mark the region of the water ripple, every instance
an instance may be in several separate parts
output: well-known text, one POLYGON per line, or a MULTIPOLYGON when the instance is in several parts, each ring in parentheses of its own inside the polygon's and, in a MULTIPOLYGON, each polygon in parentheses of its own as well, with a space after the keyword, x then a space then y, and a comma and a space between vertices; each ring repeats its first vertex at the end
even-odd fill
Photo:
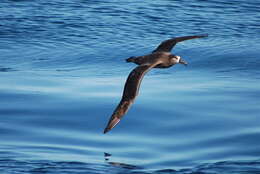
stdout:
POLYGON ((260 84, 259 57, 260 50, 259 29, 259 1, 196 0, 176 2, 170 0, 152 1, 108 1, 100 0, 82 1, 56 0, 52 1, 2 0, 0 4, 0 53, 0 99, 0 150, 0 170, 6 173, 140 173, 259 173, 259 111, 260 84), (126 57, 148 54, 162 41, 172 37, 208 33, 210 37, 180 43, 173 49, 174 53, 183 57, 190 64, 186 68, 177 65, 172 68, 160 70, 154 69, 146 75, 141 86, 140 93, 135 103, 123 120, 111 133, 103 135, 102 132, 107 120, 120 100, 126 76, 136 65, 124 63, 126 57), (104 152, 112 155, 103 157, 104 152))

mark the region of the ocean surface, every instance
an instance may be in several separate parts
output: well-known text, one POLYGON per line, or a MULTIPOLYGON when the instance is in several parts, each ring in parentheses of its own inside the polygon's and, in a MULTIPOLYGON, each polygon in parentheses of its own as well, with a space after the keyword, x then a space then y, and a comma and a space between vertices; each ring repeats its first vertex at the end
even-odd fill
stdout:
POLYGON ((260 0, 185 0, 181 1, 165 0, 144 0, 140 1, 126 0, 88 0, 54 0, 50 1, 38 0, 1 0, 0 5, 0 174, 26 174, 30 173, 63 174, 105 174, 109 173, 140 174, 232 174, 260 174, 260 0), (127 57, 148 54, 157 47, 160 42, 169 38, 195 34, 209 34, 208 38, 190 40, 177 44, 172 53, 179 55, 190 64, 186 67, 180 64, 167 69, 152 69, 144 78, 136 101, 118 125, 109 134, 102 133, 114 109, 120 101, 125 81, 129 73, 137 65, 124 62, 127 57))

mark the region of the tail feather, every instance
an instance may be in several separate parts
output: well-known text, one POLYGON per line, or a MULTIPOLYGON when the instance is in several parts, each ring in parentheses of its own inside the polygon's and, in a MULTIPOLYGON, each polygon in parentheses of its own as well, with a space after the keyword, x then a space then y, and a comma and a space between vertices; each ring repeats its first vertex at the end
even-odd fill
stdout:
POLYGON ((131 58, 127 58, 126 61, 127 62, 134 62, 135 58, 136 57, 129 57, 131 58))

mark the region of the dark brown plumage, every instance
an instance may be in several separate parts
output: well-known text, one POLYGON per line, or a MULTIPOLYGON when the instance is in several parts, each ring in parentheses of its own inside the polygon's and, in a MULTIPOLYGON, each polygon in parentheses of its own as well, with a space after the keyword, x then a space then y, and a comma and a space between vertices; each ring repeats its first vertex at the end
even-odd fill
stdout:
POLYGON ((188 64, 178 56, 171 54, 170 52, 175 45, 179 42, 191 39, 207 37, 209 35, 198 35, 194 36, 187 36, 174 38, 164 41, 150 54, 142 56, 136 57, 131 57, 125 60, 128 62, 132 62, 139 65, 133 70, 132 70, 127 79, 125 85, 122 98, 120 102, 113 113, 104 131, 105 134, 114 127, 126 113, 130 107, 133 103, 135 98, 138 94, 140 85, 142 80, 144 76, 150 69, 155 68, 167 68, 172 66, 175 64, 180 63, 186 65, 188 64))

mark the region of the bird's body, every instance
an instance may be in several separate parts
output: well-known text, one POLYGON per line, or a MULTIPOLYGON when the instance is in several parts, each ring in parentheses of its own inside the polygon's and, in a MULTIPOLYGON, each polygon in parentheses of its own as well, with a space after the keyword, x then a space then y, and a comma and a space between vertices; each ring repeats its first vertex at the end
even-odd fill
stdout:
POLYGON ((125 60, 128 62, 132 62, 138 65, 153 63, 154 62, 159 61, 162 62, 158 64, 153 68, 168 68, 177 63, 178 62, 173 60, 175 59, 171 59, 176 55, 173 55, 169 52, 157 52, 146 55, 137 57, 131 57, 125 60))
POLYGON ((138 94, 139 88, 142 80, 144 76, 150 69, 155 68, 168 68, 178 63, 186 65, 188 64, 179 56, 174 55, 170 52, 173 47, 179 42, 186 40, 198 38, 207 37, 207 35, 199 35, 197 36, 187 36, 174 38, 164 41, 151 53, 143 56, 133 57, 126 59, 127 62, 132 62, 138 65, 134 70, 132 70, 127 79, 124 88, 122 99, 113 113, 103 133, 105 133, 112 129, 121 119, 126 113, 130 107, 133 103, 135 98, 138 94))

